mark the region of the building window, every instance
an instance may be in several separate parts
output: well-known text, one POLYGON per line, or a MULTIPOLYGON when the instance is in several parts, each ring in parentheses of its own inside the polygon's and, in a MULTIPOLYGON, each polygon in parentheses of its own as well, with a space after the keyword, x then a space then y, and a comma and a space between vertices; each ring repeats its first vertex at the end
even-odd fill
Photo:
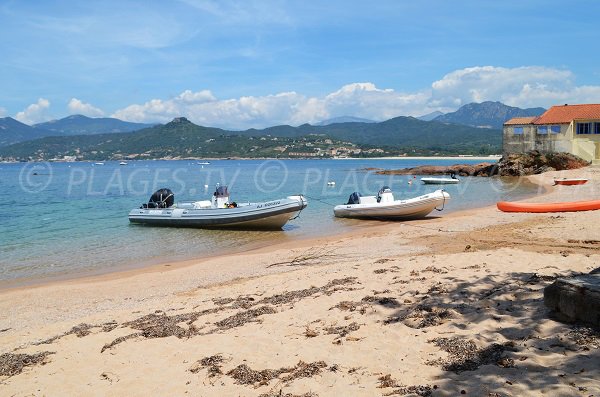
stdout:
POLYGON ((590 134, 591 132, 591 124, 593 123, 577 123, 577 134, 590 134))
POLYGON ((520 134, 519 135, 524 133, 523 128, 524 127, 515 127, 513 128, 513 132, 516 136, 516 134, 520 134))
POLYGON ((554 126, 550 126, 550 129, 552 134, 559 134, 560 132, 560 126, 558 125, 552 125, 554 126))
POLYGON ((594 134, 600 134, 600 123, 596 122, 595 124, 594 122, 594 134))
POLYGON ((537 129, 537 133, 540 134, 548 134, 548 126, 538 126, 537 129))

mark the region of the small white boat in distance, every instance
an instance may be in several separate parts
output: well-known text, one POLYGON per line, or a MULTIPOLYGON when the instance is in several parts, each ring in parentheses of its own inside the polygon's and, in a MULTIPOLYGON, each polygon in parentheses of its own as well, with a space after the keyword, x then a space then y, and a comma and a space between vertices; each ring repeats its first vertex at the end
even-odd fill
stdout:
POLYGON ((175 203, 173 192, 167 188, 160 189, 153 194, 147 204, 143 204, 140 208, 131 210, 129 214, 129 222, 158 226, 232 229, 246 229, 250 230, 261 229, 275 230, 280 229, 291 219, 307 206, 307 201, 302 195, 292 196, 259 203, 237 203, 229 200, 229 194, 226 186, 217 186, 211 200, 175 203))
POLYGON ((122 161, 118 164, 121 165, 127 165, 128 163, 124 161, 122 161))
POLYGON ((421 181, 425 184, 456 184, 460 181, 458 180, 460 179, 456 178, 456 173, 452 171, 451 173, 450 171, 450 178, 444 177, 431 177, 421 178, 421 181))
POLYGON ((327 181, 327 186, 335 186, 336 182, 335 184, 335 181, 329 181, 328 183, 327 181))
POLYGON ((441 211, 450 197, 448 193, 441 189, 429 194, 405 200, 394 200, 393 193, 389 187, 385 186, 374 196, 362 196, 357 191, 351 194, 347 204, 335 206, 334 213, 336 217, 349 218, 364 218, 405 220, 423 218, 436 209, 441 211))
POLYGON ((426 178, 421 178, 421 181, 425 184, 455 184, 459 183, 459 179, 455 178, 434 177, 424 177, 426 178))
POLYGON ((207 165, 211 163, 206 161, 205 161, 203 162, 199 162, 196 164, 201 165, 207 165))

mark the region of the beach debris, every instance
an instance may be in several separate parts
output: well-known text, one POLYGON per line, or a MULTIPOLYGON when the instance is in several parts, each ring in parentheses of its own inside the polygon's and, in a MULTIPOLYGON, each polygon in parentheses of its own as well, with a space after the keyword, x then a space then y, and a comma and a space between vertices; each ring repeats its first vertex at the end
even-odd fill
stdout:
POLYGON ((213 298, 213 302, 215 305, 222 306, 232 303, 230 308, 240 308, 247 309, 251 307, 256 304, 255 302, 255 298, 247 296, 239 296, 236 298, 213 298))
POLYGON ((219 330, 225 330, 235 328, 243 325, 250 322, 258 322, 257 317, 261 316, 265 314, 273 314, 278 312, 272 307, 270 306, 262 306, 255 309, 250 309, 246 311, 241 312, 234 315, 226 318, 215 323, 219 330))
POLYGON ((382 324, 387 325, 401 322, 407 326, 413 328, 418 329, 440 325, 446 321, 446 320, 454 317, 453 311, 449 309, 436 307, 419 303, 406 314, 395 316, 391 316, 384 320, 382 324))
POLYGON ((445 274, 449 272, 445 269, 438 268, 432 265, 428 266, 421 271, 425 272, 430 272, 438 274, 445 274))
POLYGON ((337 248, 328 246, 325 244, 324 246, 312 247, 306 250, 305 251, 289 260, 273 263, 266 267, 270 267, 283 265, 292 266, 306 266, 324 263, 322 262, 333 259, 339 259, 343 256, 337 253, 336 252, 337 248))
POLYGON ((514 360, 505 360, 504 352, 515 346, 510 342, 503 344, 493 343, 486 347, 480 349, 473 340, 468 340, 460 337, 444 338, 440 337, 427 341, 434 344, 449 354, 448 358, 428 361, 427 365, 441 365, 443 370, 458 373, 465 371, 473 371, 483 365, 494 364, 506 367, 510 367, 514 366, 514 360))
POLYGON ((93 325, 82 323, 73 327, 68 331, 45 340, 33 343, 35 345, 50 344, 66 336, 75 334, 79 338, 86 336, 90 334, 94 328, 101 328, 103 332, 109 332, 118 326, 117 322, 112 321, 98 325, 93 325))
POLYGON ((428 397, 432 395, 433 390, 431 386, 427 385, 406 386, 401 384, 396 380, 391 377, 391 374, 387 374, 378 378, 380 383, 378 388, 396 388, 396 390, 384 393, 383 396, 400 395, 415 395, 424 397, 428 397))
POLYGON ((567 336, 576 344, 586 350, 596 349, 600 349, 600 330, 595 329, 588 327, 581 326, 577 326, 567 333, 567 336))
POLYGON ((113 382, 114 381, 119 382, 120 379, 119 376, 111 372, 103 372, 100 376, 100 378, 103 380, 107 380, 111 385, 113 382))
POLYGON ((105 350, 110 349, 116 345, 125 341, 131 339, 142 336, 142 332, 137 332, 139 333, 135 333, 116 338, 116 339, 111 342, 104 345, 101 350, 102 354, 105 350))
POLYGON ((46 362, 46 358, 51 354, 55 354, 55 352, 44 351, 38 353, 30 354, 5 353, 0 355, 0 376, 5 376, 10 377, 21 373, 25 367, 33 366, 39 364, 44 365, 46 362))
POLYGON ((360 327, 359 323, 354 322, 350 324, 345 326, 338 326, 336 327, 332 326, 327 328, 326 330, 327 334, 336 334, 341 338, 346 336, 351 332, 358 330, 360 327))
POLYGON ((247 364, 241 364, 228 372, 227 375, 235 379, 236 383, 244 385, 250 385, 261 386, 268 385, 269 381, 276 378, 283 374, 289 374, 280 379, 285 382, 290 382, 295 379, 300 378, 308 378, 320 373, 322 369, 328 367, 324 361, 319 361, 311 363, 307 363, 300 361, 293 367, 284 367, 277 369, 252 370, 247 364))
POLYGON ((258 397, 318 397, 317 393, 309 392, 299 395, 288 393, 284 394, 282 389, 280 389, 279 392, 274 391, 267 393, 260 394, 258 397))
POLYGON ((388 307, 393 308, 401 306, 402 305, 398 302, 396 298, 390 297, 364 296, 361 301, 366 303, 375 304, 388 307))
POLYGON ((316 330, 311 329, 309 326, 306 326, 306 328, 304 334, 307 338, 311 338, 315 337, 319 335, 319 332, 316 330))
POLYGON ((223 374, 222 369, 222 364, 225 360, 222 355, 218 354, 217 355, 209 356, 197 361, 189 370, 191 373, 196 373, 205 368, 208 368, 208 376, 211 377, 217 376, 223 374))

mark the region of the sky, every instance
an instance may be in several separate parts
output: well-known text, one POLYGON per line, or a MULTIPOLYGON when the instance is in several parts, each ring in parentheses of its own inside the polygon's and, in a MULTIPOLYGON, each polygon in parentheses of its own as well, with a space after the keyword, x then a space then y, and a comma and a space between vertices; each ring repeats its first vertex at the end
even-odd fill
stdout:
POLYGON ((113 117, 132 122, 165 123, 181 115, 200 125, 234 129, 261 128, 276 125, 313 123, 345 115, 381 121, 400 116, 421 116, 435 111, 450 112, 469 102, 497 101, 520 108, 543 107, 567 103, 600 103, 600 0, 418 0, 355 1, 351 0, 258 1, 150 0, 146 1, 0 0, 0 117, 11 117, 30 125, 79 113, 91 117, 113 117))

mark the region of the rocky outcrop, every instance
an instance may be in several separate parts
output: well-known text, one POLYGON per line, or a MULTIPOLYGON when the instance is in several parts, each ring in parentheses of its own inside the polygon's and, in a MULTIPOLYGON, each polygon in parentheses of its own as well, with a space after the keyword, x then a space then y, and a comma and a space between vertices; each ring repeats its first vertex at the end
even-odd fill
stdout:
POLYGON ((542 153, 538 151, 531 151, 527 153, 508 154, 504 156, 496 163, 490 163, 486 162, 472 165, 462 164, 447 166, 433 166, 427 165, 410 168, 395 170, 379 170, 375 172, 378 174, 415 175, 440 175, 454 173, 461 176, 490 176, 494 175, 507 176, 521 176, 538 174, 549 171, 575 169, 588 166, 589 162, 569 153, 542 153))
POLYGON ((500 176, 518 176, 538 174, 549 171, 575 169, 585 167, 591 163, 572 154, 563 152, 555 153, 542 153, 535 150, 527 153, 508 154, 502 157, 498 164, 500 176))
POLYGON ((391 174, 400 175, 441 175, 454 173, 460 176, 490 176, 497 172, 497 164, 494 164, 485 162, 485 163, 471 165, 465 164, 460 164, 448 166, 435 166, 427 165, 410 168, 395 170, 379 170, 375 172, 378 174, 383 174, 387 175, 391 174))
POLYGON ((544 289, 544 301, 545 305, 563 318, 569 321, 573 321, 582 322, 596 327, 600 327, 600 274, 592 272, 590 274, 577 276, 569 278, 560 278, 544 289))

